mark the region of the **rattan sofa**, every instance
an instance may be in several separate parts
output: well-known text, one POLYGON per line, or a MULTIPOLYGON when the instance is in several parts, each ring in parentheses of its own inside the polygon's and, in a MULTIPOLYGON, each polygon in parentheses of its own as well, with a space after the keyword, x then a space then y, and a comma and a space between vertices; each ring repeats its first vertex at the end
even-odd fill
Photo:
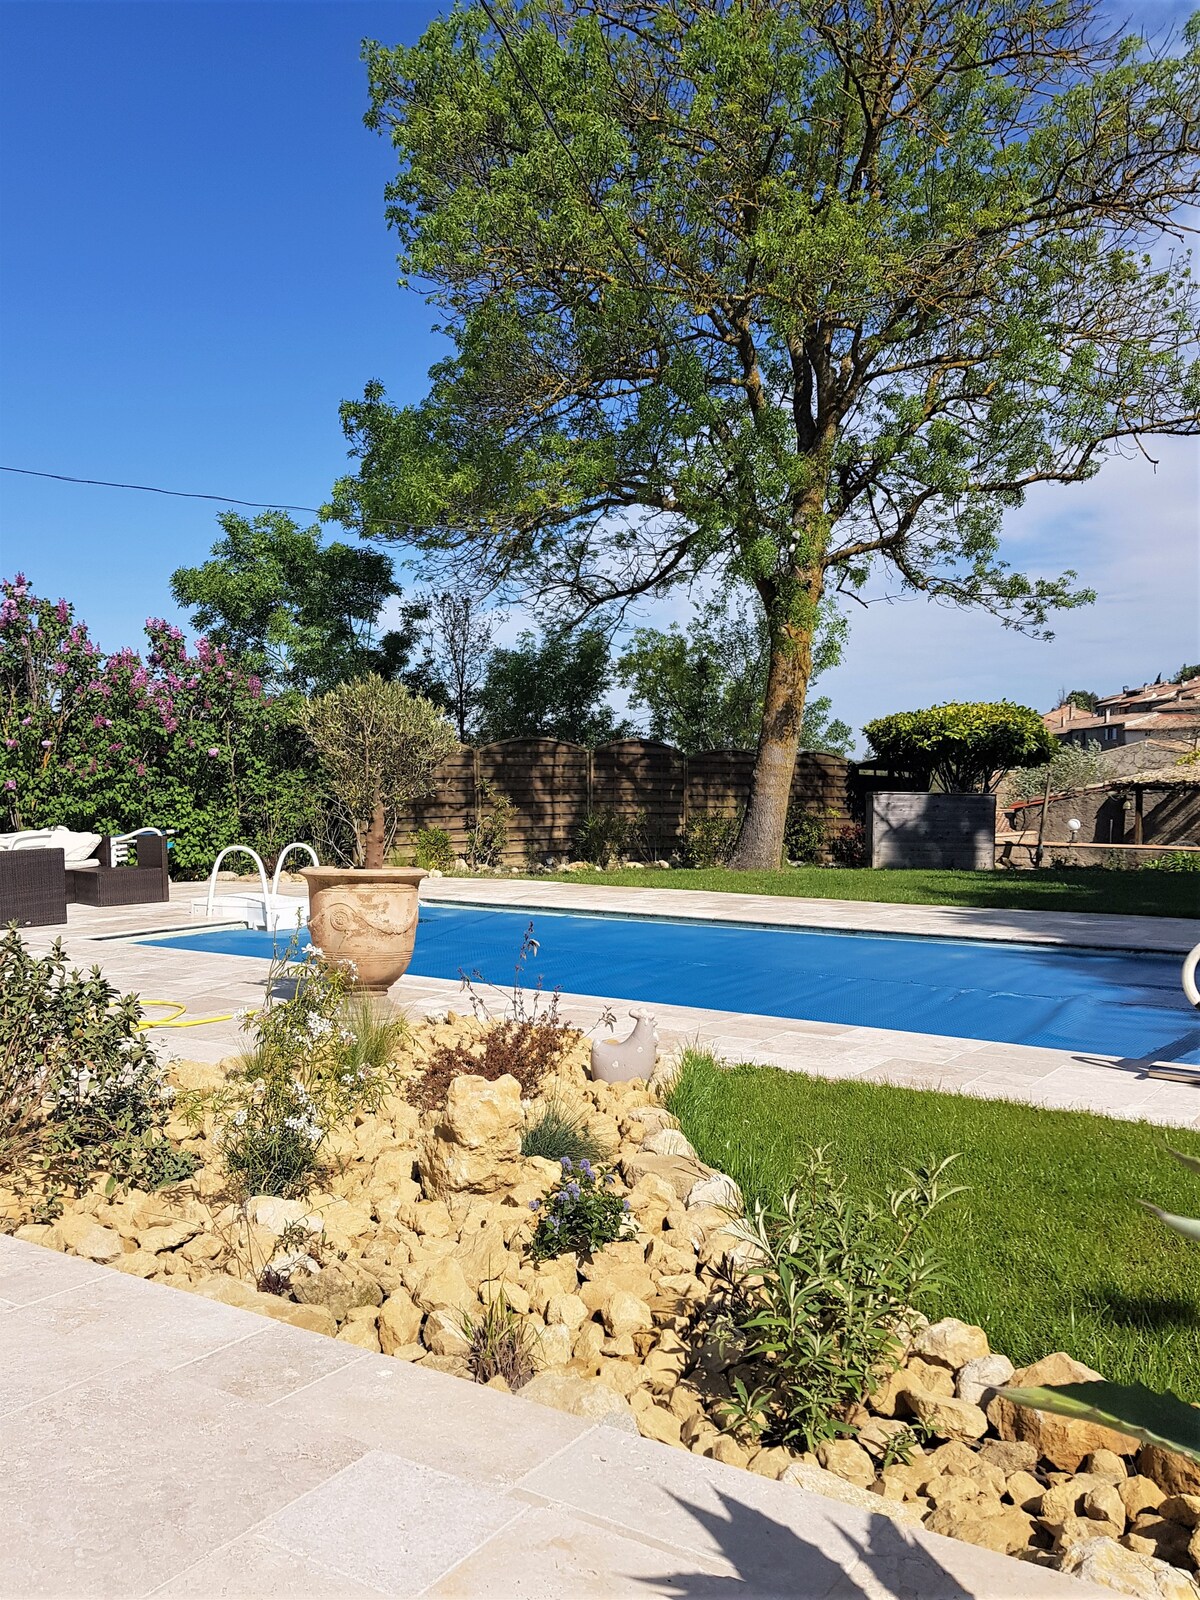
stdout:
POLYGON ((67 896, 70 903, 99 907, 111 907, 169 901, 168 840, 158 833, 141 833, 134 839, 115 840, 108 836, 103 837, 87 863, 76 863, 66 868, 67 896), (117 864, 118 844, 133 843, 136 849, 137 865, 117 864))
POLYGON ((15 923, 19 928, 62 925, 67 919, 67 880, 64 851, 60 848, 0 851, 0 927, 15 923))

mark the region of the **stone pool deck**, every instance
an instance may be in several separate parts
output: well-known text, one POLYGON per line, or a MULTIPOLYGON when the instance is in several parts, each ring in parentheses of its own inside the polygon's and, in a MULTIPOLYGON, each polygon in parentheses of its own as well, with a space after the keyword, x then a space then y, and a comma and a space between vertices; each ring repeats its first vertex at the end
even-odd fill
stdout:
POLYGON ((308 1597, 428 1596, 448 1600, 608 1600, 625 1596, 753 1597, 757 1600, 1103 1600, 1104 1590, 700 1457, 195 1296, 0 1235, 0 1597, 308 1597))
MULTIPOLYGON (((667 1005, 651 1005, 665 1048, 696 1042, 731 1060, 748 1060, 832 1078, 851 1078, 1142 1119, 1165 1125, 1200 1127, 1200 1087, 1150 1078, 1145 1060, 926 1034, 667 1005)), ((430 901, 546 911, 585 911, 1022 942, 1045 942, 1183 954, 1200 939, 1200 920, 891 905, 635 888, 538 880, 426 879, 421 894, 430 901)), ((60 933, 74 962, 100 965, 115 984, 148 998, 183 1001, 192 1019, 261 1005, 270 963, 264 960, 122 942, 137 931, 204 928, 189 915, 197 885, 173 885, 171 904, 104 910, 71 906, 67 928, 29 930, 30 945, 45 950, 60 933)), ((242 1038, 236 1020, 158 1034, 177 1054, 214 1062, 236 1051, 242 1038)), ((459 982, 406 976, 391 990, 392 1001, 416 1015, 466 1006, 459 982)), ((563 995, 562 1014, 586 1029, 598 1028, 606 1001, 589 996, 563 995)), ((1200 1016, 1190 1028, 1185 1014, 1180 1040, 1159 1059, 1186 1052, 1200 1036, 1200 1016)), ((617 1001, 618 1032, 628 1028, 628 1003, 617 1001)))

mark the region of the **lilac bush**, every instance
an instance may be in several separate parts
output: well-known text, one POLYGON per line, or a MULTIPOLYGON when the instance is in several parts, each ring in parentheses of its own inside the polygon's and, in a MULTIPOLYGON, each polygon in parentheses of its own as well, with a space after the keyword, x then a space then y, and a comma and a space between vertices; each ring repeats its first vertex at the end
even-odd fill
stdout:
POLYGON ((55 825, 116 834, 144 825, 174 829, 173 870, 183 876, 203 874, 223 845, 248 841, 268 855, 311 827, 312 786, 290 704, 265 694, 261 683, 201 637, 190 652, 182 632, 159 617, 147 620, 145 655, 128 648, 107 655, 94 643, 68 601, 36 597, 23 574, 0 583, 0 827, 6 831, 55 825))

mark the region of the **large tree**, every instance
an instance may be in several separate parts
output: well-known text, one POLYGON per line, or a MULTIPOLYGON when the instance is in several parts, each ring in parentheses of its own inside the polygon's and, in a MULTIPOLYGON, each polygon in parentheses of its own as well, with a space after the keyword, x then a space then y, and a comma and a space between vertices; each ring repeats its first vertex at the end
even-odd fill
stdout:
POLYGON ((402 599, 388 555, 337 541, 323 543, 319 526, 303 528, 284 512, 265 512, 251 520, 231 511, 217 515, 223 533, 202 565, 175 569, 170 580, 174 600, 191 611, 194 626, 265 678, 273 688, 317 693, 355 676, 376 672, 389 680, 406 676, 428 610, 421 602, 397 603, 395 628, 380 624, 385 605, 402 599))
MULTIPOLYGON (((666 630, 638 628, 616 663, 618 679, 628 689, 631 706, 647 712, 650 737, 665 741, 688 754, 717 749, 746 749, 758 740, 770 658, 770 638, 765 618, 749 594, 738 592, 732 611, 719 599, 702 608, 685 631, 675 624, 666 630)), ((830 696, 806 694, 799 748, 848 754, 854 738, 850 726, 833 717, 830 696)), ((841 631, 833 627, 818 635, 809 687, 815 682, 820 668, 836 659, 841 631)))
POLYGON ((771 646, 754 781, 734 864, 777 864, 817 625, 825 596, 862 591, 877 570, 888 586, 990 611, 1012 626, 1043 633, 1053 610, 1091 599, 1070 574, 1013 572, 1000 553, 1001 520, 1032 484, 1088 479, 1110 454, 1152 433, 1194 433, 1200 424, 1197 305, 1185 254, 1162 247, 1200 187, 1200 22, 1156 46, 1106 33, 1090 0, 498 0, 439 18, 412 49, 367 45, 372 127, 390 134, 399 165, 388 194, 404 278, 426 284, 454 346, 420 405, 394 408, 377 382, 342 412, 358 471, 334 489, 335 512, 366 536, 410 540, 440 562, 575 617, 708 574, 751 584, 764 611, 771 646))

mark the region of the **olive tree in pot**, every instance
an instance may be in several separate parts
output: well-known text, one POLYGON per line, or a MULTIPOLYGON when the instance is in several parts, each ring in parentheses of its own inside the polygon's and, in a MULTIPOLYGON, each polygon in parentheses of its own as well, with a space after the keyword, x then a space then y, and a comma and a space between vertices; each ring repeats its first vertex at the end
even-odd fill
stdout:
POLYGON ((372 675, 344 683, 308 702, 300 713, 301 723, 319 759, 331 803, 348 826, 353 852, 352 866, 310 868, 304 872, 310 899, 309 924, 313 941, 330 960, 352 963, 360 987, 382 993, 407 969, 414 945, 418 913, 418 886, 425 873, 415 868, 385 866, 403 810, 413 801, 431 792, 435 766, 459 746, 451 724, 432 703, 411 693, 404 685, 372 675))

